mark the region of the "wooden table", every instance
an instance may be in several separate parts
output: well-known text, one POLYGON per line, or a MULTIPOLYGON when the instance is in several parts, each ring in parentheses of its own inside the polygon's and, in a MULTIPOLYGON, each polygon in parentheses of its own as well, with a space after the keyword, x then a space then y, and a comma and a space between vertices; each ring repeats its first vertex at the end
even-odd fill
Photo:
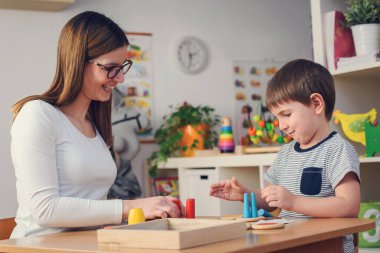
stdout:
MULTIPOLYGON (((316 252, 342 252, 342 245, 341 237, 347 234, 355 233, 375 228, 375 224, 374 220, 366 219, 342 218, 317 218, 313 219, 296 219, 291 223, 286 225, 284 229, 261 231, 247 231, 246 236, 238 239, 221 242, 183 250, 171 250, 170 253, 179 252, 193 253, 232 252, 253 252, 257 253, 264 252, 305 252, 309 253, 316 252)), ((41 252, 54 252, 58 253, 69 252, 119 252, 146 253, 150 252, 159 253, 167 253, 169 250, 136 249, 130 248, 115 250, 99 249, 97 245, 96 231, 83 231, 81 232, 74 232, 54 234, 7 240, 0 241, 0 252, 34 253, 41 252)))

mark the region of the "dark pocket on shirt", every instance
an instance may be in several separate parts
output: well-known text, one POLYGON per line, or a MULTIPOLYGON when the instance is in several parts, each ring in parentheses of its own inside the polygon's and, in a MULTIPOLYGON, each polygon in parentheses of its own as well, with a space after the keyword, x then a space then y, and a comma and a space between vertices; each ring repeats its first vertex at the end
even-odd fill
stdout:
POLYGON ((320 193, 321 192, 322 178, 322 168, 308 167, 310 168, 307 168, 303 169, 300 188, 301 193, 302 193, 306 195, 316 195, 320 193))

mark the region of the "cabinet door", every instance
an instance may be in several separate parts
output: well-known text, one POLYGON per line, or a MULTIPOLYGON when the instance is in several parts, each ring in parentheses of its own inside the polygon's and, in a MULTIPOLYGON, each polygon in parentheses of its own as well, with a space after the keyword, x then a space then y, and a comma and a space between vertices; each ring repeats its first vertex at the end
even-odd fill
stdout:
POLYGON ((209 196, 210 184, 217 181, 217 177, 215 169, 188 169, 186 172, 186 177, 188 181, 188 198, 195 198, 195 216, 212 216, 219 215, 219 208, 218 203, 219 205, 218 199, 209 196))

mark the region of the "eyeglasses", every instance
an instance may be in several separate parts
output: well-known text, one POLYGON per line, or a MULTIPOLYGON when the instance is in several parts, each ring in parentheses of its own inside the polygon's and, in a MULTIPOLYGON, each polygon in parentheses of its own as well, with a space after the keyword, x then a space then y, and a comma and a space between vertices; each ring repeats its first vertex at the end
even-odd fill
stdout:
POLYGON ((126 63, 122 64, 124 65, 116 66, 105 66, 93 60, 89 60, 90 63, 94 63, 95 64, 102 69, 107 71, 107 78, 112 79, 116 77, 119 73, 121 70, 123 74, 126 74, 130 69, 133 63, 131 60, 126 60, 126 63))

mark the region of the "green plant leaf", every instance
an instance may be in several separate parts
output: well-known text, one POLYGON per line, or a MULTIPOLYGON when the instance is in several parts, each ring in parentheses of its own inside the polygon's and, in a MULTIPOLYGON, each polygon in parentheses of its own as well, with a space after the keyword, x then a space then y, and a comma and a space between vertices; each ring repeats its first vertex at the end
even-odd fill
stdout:
POLYGON ((346 26, 350 27, 355 25, 366 24, 380 24, 380 4, 379 0, 348 0, 347 2, 348 6, 344 14, 346 21, 346 26))
MULTIPOLYGON (((181 129, 186 126, 189 125, 195 126, 201 124, 207 124, 210 128, 209 133, 206 133, 204 143, 205 148, 212 148, 218 143, 218 133, 213 129, 218 126, 220 122, 220 116, 214 114, 214 108, 201 105, 193 106, 185 101, 182 105, 178 106, 169 105, 170 112, 162 117, 163 121, 162 125, 156 130, 154 136, 159 147, 158 151, 152 153, 148 160, 150 168, 149 173, 154 179, 157 175, 158 164, 161 162, 165 162, 170 157, 175 157, 180 155, 180 150, 185 151, 190 148, 191 149, 195 148, 198 145, 199 141, 195 140, 190 147, 184 146, 180 146, 179 143, 183 136, 181 129)), ((203 134, 205 131, 198 131, 203 134)))

